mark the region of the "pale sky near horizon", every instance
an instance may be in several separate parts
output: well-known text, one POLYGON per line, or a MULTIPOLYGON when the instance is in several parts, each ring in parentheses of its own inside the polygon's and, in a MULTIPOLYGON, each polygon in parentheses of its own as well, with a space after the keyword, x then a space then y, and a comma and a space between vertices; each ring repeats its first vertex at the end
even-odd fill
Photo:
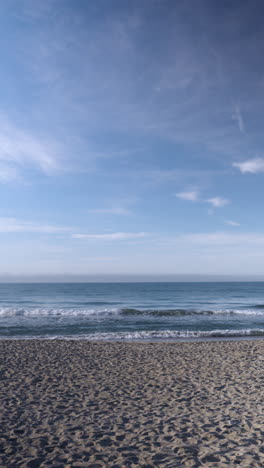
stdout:
POLYGON ((229 274, 264 275, 264 229, 263 208, 264 182, 263 119, 264 109, 263 20, 264 6, 262 0, 189 0, 25 0, 3 0, 0 5, 0 47, 1 59, 0 82, 0 275, 113 274, 229 274))

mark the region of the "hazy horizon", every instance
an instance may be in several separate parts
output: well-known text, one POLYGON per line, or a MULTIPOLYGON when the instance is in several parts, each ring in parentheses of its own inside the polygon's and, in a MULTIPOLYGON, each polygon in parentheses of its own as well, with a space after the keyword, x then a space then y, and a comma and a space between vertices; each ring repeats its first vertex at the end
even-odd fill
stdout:
POLYGON ((9 274, 11 275, 0 275, 0 283, 124 283, 150 283, 173 282, 177 283, 198 282, 264 282, 264 276, 259 275, 194 275, 190 274, 182 275, 131 275, 127 274, 113 275, 69 275, 16 275, 9 274))

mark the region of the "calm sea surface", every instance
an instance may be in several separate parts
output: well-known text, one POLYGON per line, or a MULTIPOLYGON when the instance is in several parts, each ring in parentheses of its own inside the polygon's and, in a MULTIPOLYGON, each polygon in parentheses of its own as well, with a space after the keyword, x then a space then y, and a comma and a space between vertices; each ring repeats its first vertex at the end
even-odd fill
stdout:
POLYGON ((264 336, 264 282, 178 283, 119 283, 11 284, 0 284, 0 338, 61 338, 113 340, 154 339, 174 339, 204 337, 223 337, 264 336))

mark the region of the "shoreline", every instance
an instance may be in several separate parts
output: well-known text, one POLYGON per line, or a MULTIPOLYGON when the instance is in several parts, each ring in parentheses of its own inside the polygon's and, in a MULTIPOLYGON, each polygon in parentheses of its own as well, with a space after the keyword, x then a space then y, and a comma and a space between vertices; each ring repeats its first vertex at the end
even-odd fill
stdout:
POLYGON ((125 344, 134 343, 182 343, 205 342, 218 342, 241 341, 264 341, 264 335, 256 336, 246 335, 244 336, 233 336, 210 337, 174 338, 147 338, 116 339, 91 339, 84 337, 80 337, 74 338, 74 336, 68 337, 39 337, 0 337, 0 343, 2 342, 11 341, 9 342, 18 341, 24 342, 33 341, 49 341, 54 342, 58 341, 67 342, 77 342, 102 343, 121 343, 125 344))
POLYGON ((1 404, 0 425, 2 429, 0 459, 1 466, 24 466, 30 468, 41 466, 89 467, 172 467, 225 466, 260 467, 264 465, 264 451, 262 443, 264 431, 263 415, 264 411, 264 340, 249 340, 171 342, 106 342, 67 340, 0 340, 1 380, 1 404))

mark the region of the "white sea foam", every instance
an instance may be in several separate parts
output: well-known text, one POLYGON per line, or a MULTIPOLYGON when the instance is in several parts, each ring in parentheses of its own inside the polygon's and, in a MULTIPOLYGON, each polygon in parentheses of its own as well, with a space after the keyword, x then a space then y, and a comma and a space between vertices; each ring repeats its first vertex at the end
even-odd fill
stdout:
POLYGON ((145 310, 131 309, 123 309, 113 308, 97 309, 93 308, 89 309, 61 308, 30 308, 8 307, 0 307, 0 317, 58 317, 63 316, 70 317, 87 316, 85 317, 94 316, 117 315, 131 315, 129 316, 137 315, 169 316, 174 316, 203 315, 231 315, 235 314, 244 315, 251 315, 264 316, 264 309, 229 309, 207 310, 170 309, 145 310))
POLYGON ((194 338, 219 337, 232 337, 255 336, 260 336, 264 335, 264 329, 251 329, 233 330, 227 329, 223 330, 219 330, 215 330, 207 331, 201 331, 197 330, 195 331, 189 330, 181 331, 177 330, 147 331, 119 332, 97 333, 84 336, 83 335, 83 339, 94 340, 128 340, 161 339, 194 338))
POLYGON ((120 332, 111 332, 76 335, 50 335, 28 336, 30 335, 8 337, 4 336, 0 336, 0 339, 12 339, 16 340, 21 339, 40 339, 53 340, 57 339, 62 340, 110 341, 132 341, 143 340, 147 341, 156 340, 199 339, 220 338, 232 338, 255 337, 264 337, 264 329, 246 329, 237 330, 224 329, 226 330, 215 329, 217 330, 205 331, 198 330, 194 331, 189 330, 183 331, 176 330, 148 331, 120 332))
POLYGON ((233 314, 258 316, 264 316, 264 309, 228 309, 224 310, 216 311, 216 313, 223 314, 233 314))
POLYGON ((82 316, 84 317, 118 315, 131 316, 135 315, 138 316, 142 315, 166 317, 166 316, 175 317, 194 315, 232 315, 236 314, 240 315, 257 316, 264 316, 264 308, 234 309, 202 310, 178 309, 154 309, 142 310, 130 308, 106 308, 102 309, 94 308, 43 308, 29 308, 7 307, 0 307, 0 317, 38 317, 61 317, 59 316, 74 317, 82 316))
POLYGON ((70 317, 79 316, 108 315, 113 314, 117 314, 121 311, 117 308, 107 309, 77 309, 73 308, 69 309, 65 308, 27 308, 2 307, 0 310, 0 317, 10 317, 14 316, 19 317, 19 316, 32 317, 45 317, 68 316, 70 317))

